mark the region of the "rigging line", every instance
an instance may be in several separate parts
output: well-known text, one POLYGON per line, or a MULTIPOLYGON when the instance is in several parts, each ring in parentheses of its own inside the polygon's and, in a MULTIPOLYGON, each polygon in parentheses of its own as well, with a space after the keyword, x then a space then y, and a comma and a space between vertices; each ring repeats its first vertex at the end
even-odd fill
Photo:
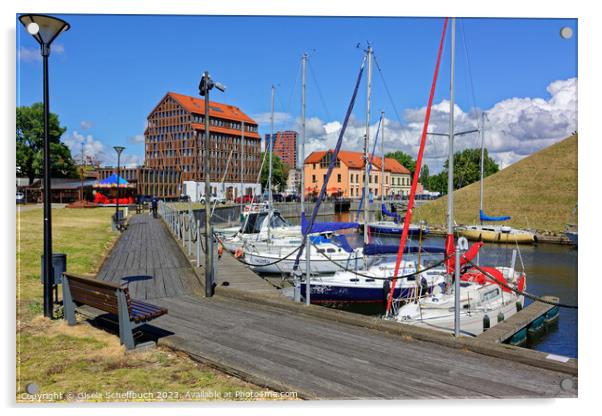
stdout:
MULTIPOLYGON (((325 253, 318 253, 332 263, 336 265, 344 271, 351 273, 357 276, 376 280, 389 281, 393 280, 395 278, 393 276, 389 277, 378 277, 371 275, 367 275, 354 270, 349 269, 347 266, 344 267, 325 253)), ((421 269, 409 274, 403 275, 398 276, 397 279, 401 279, 409 277, 417 276, 425 272, 438 267, 445 263, 448 260, 453 257, 453 254, 446 257, 442 260, 426 268, 421 269)), ((309 243, 317 249, 318 248, 316 244, 312 242, 309 243)))
POLYGON ((402 125, 403 125, 400 115, 399 115, 390 91, 384 77, 384 75, 380 66, 378 62, 375 54, 373 54, 374 63, 375 63, 384 86, 388 97, 394 112, 401 126, 402 125))
MULTIPOLYGON (((336 145, 329 164, 328 169, 325 175, 323 185, 317 200, 313 208, 312 214, 309 221, 307 230, 311 230, 312 228, 319 210, 321 202, 323 201, 326 193, 327 185, 330 179, 337 158, 342 145, 343 138, 354 106, 365 65, 367 59, 367 55, 364 55, 356 81, 354 89, 339 133, 336 145)), ((303 252, 307 239, 307 232, 303 232, 303 242, 295 260, 293 268, 294 272, 298 270, 301 255, 303 252)))
MULTIPOLYGON (((373 164, 374 155, 376 151, 376 148, 378 140, 379 133, 381 126, 382 119, 379 119, 375 136, 372 152, 370 155, 368 167, 368 175, 370 175, 373 164)), ((365 194, 365 188, 362 187, 362 195, 360 201, 358 205, 358 209, 356 215, 356 221, 358 223, 361 212, 364 198, 365 194)))
POLYGON ((474 82, 472 72, 472 67, 468 51, 468 48, 465 33, 464 24, 464 20, 460 18, 460 25, 464 50, 467 63, 468 76, 470 83, 471 99, 472 97, 474 115, 476 119, 477 123, 477 128, 481 129, 479 115, 477 112, 476 100, 475 95, 474 82))
POLYGON ((416 170, 413 176, 411 189, 402 233, 400 237, 400 244, 396 259, 394 274, 391 289, 387 298, 386 314, 389 315, 393 298, 396 280, 407 239, 409 227, 414 206, 414 201, 423 157, 430 117, 433 99, 435 93, 441 59, 448 22, 447 16, 444 20, 434 73, 429 95, 421 137, 420 144, 416 164, 416 170))
POLYGON ((309 67, 311 76, 316 87, 316 89, 322 105, 329 120, 333 120, 332 116, 327 106, 323 95, 320 87, 318 83, 317 78, 313 70, 313 66, 309 60, 308 59, 307 67, 309 67))
MULTIPOLYGON (((292 86, 286 106, 285 107, 283 103, 278 95, 275 96, 275 99, 279 107, 287 115, 291 114, 291 104, 294 93, 295 93, 298 82, 301 69, 301 65, 300 64, 295 76, 295 80, 292 86)), ((285 124, 287 120, 283 120, 283 121, 279 123, 280 125, 285 124)))

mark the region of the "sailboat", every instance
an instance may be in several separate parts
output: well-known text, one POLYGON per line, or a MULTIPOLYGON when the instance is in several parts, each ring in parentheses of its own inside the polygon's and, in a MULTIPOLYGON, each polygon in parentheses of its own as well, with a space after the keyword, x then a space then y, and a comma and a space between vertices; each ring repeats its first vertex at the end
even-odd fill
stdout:
MULTIPOLYGON (((271 178, 272 146, 273 141, 270 139, 270 170, 268 178, 269 208, 258 234, 262 236, 265 229, 265 238, 246 238, 242 247, 245 262, 254 270, 263 273, 272 273, 287 274, 292 273, 296 262, 295 252, 301 247, 305 235, 313 234, 310 238, 311 245, 302 254, 303 263, 299 270, 308 273, 333 273, 362 258, 362 249, 353 249, 333 235, 333 231, 349 228, 356 228, 360 225, 356 223, 333 223, 323 224, 320 230, 318 224, 313 224, 312 229, 308 231, 304 211, 304 194, 301 200, 301 226, 287 226, 283 219, 272 208, 271 178), (274 219, 278 219, 278 223, 274 224, 274 219)), ((302 150, 300 154, 304 155, 305 133, 305 79, 308 54, 303 54, 302 59, 302 150)), ((272 87, 272 100, 271 137, 273 137, 274 87, 272 87)), ((304 173, 302 169, 301 181, 303 190, 305 184, 304 173)), ((259 213, 258 220, 263 215, 259 213)))
MULTIPOLYGON (((473 266, 469 268, 465 267, 476 255, 484 243, 480 242, 475 244, 460 258, 459 271, 453 285, 446 291, 439 287, 435 288, 432 294, 404 304, 395 311, 394 320, 401 323, 417 326, 428 327, 461 335, 475 336, 492 326, 513 315, 523 307, 524 303, 523 291, 526 287, 526 275, 515 270, 516 250, 513 250, 512 261, 510 267, 487 267, 473 266)), ((454 247, 453 210, 453 161, 454 121, 454 65, 455 43, 455 18, 452 18, 451 37, 450 115, 449 138, 448 207, 448 233, 446 244, 447 254, 452 255, 460 247, 454 247)), ((456 267, 455 261, 449 258, 446 271, 451 275, 456 267)), ((459 238, 458 245, 462 244, 459 238)))
MULTIPOLYGON (((358 261, 346 262, 344 270, 340 270, 329 276, 319 276, 307 277, 300 282, 301 291, 307 303, 353 303, 384 302, 391 286, 390 279, 396 270, 396 263, 386 256, 398 252, 398 246, 386 246, 369 243, 368 232, 368 227, 364 227, 364 243, 363 250, 355 252, 355 257, 358 261), (363 262, 358 258, 363 255, 363 262)), ((397 297, 410 298, 418 297, 433 291, 434 287, 445 283, 445 267, 428 267, 437 264, 437 260, 430 259, 427 264, 427 254, 443 254, 443 249, 434 249, 430 250, 423 247, 407 247, 407 252, 413 254, 401 264, 401 272, 403 276, 396 280, 393 291, 397 297)), ((372 49, 370 45, 366 52, 368 86, 367 93, 367 106, 366 131, 364 147, 365 170, 366 179, 370 174, 371 158, 368 152, 371 81, 372 49)), ((368 224, 367 188, 363 191, 364 224, 368 224)), ((369 184, 367 178, 365 184, 369 184)), ((314 261, 312 257, 312 268, 314 261)))
POLYGON ((497 243, 509 243, 530 244, 536 242, 536 237, 532 232, 520 229, 516 229, 505 225, 483 224, 483 222, 496 222, 510 220, 511 216, 490 216, 485 214, 483 205, 484 205, 484 128, 486 113, 482 113, 482 120, 480 132, 481 134, 481 149, 480 172, 480 208, 479 210, 480 224, 458 227, 458 232, 463 236, 470 240, 497 243))

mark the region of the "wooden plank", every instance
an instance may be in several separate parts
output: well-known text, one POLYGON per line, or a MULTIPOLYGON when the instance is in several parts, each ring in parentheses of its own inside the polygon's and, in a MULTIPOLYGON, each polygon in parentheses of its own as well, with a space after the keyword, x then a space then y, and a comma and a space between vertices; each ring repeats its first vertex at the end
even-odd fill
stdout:
MULTIPOLYGON (((501 343, 512 337, 516 333, 527 326, 536 319, 543 315, 553 308, 554 305, 536 301, 526 307, 509 318, 487 330, 478 336, 478 339, 485 341, 497 343, 501 343)), ((554 297, 545 297, 543 298, 554 302, 558 302, 560 298, 554 297)))

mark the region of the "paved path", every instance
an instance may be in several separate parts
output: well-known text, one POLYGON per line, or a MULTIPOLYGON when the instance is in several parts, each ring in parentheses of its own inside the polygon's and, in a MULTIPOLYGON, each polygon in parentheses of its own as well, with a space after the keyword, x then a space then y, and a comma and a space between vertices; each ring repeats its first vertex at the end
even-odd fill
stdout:
POLYGON ((547 397, 576 396, 576 389, 562 390, 560 384, 563 379, 571 379, 576 387, 577 379, 561 373, 463 350, 388 334, 370 329, 293 313, 288 309, 217 296, 210 298, 202 298, 189 294, 186 284, 194 273, 184 263, 186 259, 165 227, 159 221, 146 216, 134 216, 129 228, 122 236, 101 271, 101 277, 113 280, 134 272, 152 275, 153 279, 134 282, 134 291, 169 309, 169 314, 152 321, 153 326, 174 333, 158 340, 163 344, 185 351, 193 357, 260 385, 264 385, 276 390, 297 391, 301 397, 326 399, 365 398, 410 399, 425 398, 547 397), (150 239, 157 242, 149 245, 150 239))

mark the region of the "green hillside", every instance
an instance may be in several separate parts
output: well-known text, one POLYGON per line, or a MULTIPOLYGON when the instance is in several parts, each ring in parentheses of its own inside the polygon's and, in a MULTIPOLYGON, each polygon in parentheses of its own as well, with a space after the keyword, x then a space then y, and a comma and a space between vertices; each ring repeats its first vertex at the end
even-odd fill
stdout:
MULTIPOLYGON (((494 216, 509 215, 513 218, 505 223, 516 227, 535 229, 539 231, 562 231, 568 221, 577 224, 577 219, 573 212, 577 202, 577 183, 578 137, 575 135, 540 151, 486 178, 484 183, 485 191, 484 205, 486 214, 494 216)), ((477 182, 454 192, 454 217, 457 224, 467 224, 478 223, 479 213, 479 183, 477 182)), ((447 196, 415 209, 414 221, 423 219, 432 225, 446 224, 447 196)))

